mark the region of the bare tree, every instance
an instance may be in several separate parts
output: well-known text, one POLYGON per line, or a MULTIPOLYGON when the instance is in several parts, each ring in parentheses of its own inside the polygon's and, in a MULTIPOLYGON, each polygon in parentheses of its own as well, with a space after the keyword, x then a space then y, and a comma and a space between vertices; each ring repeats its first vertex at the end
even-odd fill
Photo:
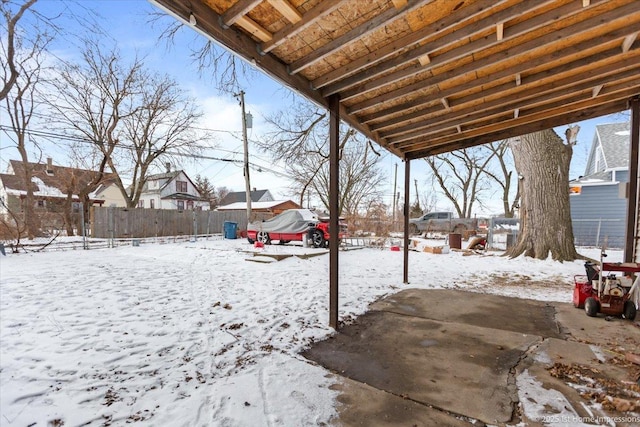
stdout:
POLYGON ((432 173, 447 199, 452 203, 459 217, 464 218, 471 217, 475 202, 481 202, 481 192, 487 189, 485 171, 494 154, 482 147, 473 147, 444 154, 436 155, 424 159, 430 167, 432 173))
POLYGON ((7 40, 2 39, 2 58, 0 62, 3 73, 3 85, 0 91, 0 99, 4 100, 10 123, 10 131, 3 130, 13 136, 9 139, 13 141, 22 161, 23 165, 21 176, 26 192, 22 208, 23 218, 28 239, 33 239, 39 232, 39 220, 35 213, 34 186, 32 185, 33 171, 29 159, 29 155, 32 150, 39 152, 39 147, 35 140, 29 138, 29 130, 31 121, 38 104, 38 86, 43 83, 43 69, 44 57, 47 47, 53 38, 51 34, 47 32, 48 26, 41 27, 35 26, 35 33, 29 38, 22 36, 23 30, 19 30, 17 25, 24 14, 36 1, 27 1, 18 7, 16 3, 4 0, 0 5, 7 31, 7 40))
MULTIPOLYGON (((15 52, 22 49, 24 44, 24 39, 17 30, 19 21, 23 18, 25 12, 35 4, 37 0, 28 0, 21 3, 7 0, 0 1, 0 11, 3 16, 3 39, 0 48, 0 66, 3 72, 2 86, 0 88, 0 101, 5 99, 16 82, 19 74, 19 64, 24 60, 15 52)), ((38 33, 32 45, 34 46, 42 46, 38 41, 40 33, 38 33)))
POLYGON ((207 76, 220 92, 231 94, 237 93, 241 90, 240 77, 249 79, 257 73, 255 69, 245 62, 221 47, 209 39, 201 36, 190 27, 170 17, 165 12, 154 12, 149 15, 149 23, 156 28, 160 28, 160 34, 159 41, 164 43, 167 49, 173 48, 179 35, 183 31, 188 31, 192 36, 192 42, 188 44, 190 50, 188 54, 201 76, 207 76))
MULTIPOLYGON (((300 205, 304 205, 304 199, 313 195, 320 200, 325 209, 329 210, 329 149, 327 113, 304 101, 293 106, 286 112, 281 112, 266 119, 274 128, 264 140, 256 142, 260 150, 270 153, 274 158, 282 159, 288 172, 296 186, 294 190, 298 196, 300 205), (292 110, 297 112, 291 115, 292 110)), ((377 166, 380 154, 375 151, 369 142, 358 136, 354 130, 341 127, 339 144, 340 174, 339 215, 354 214, 373 198, 380 197, 379 188, 383 178, 377 166)))
POLYGON ((501 196, 503 208, 503 215, 507 218, 513 218, 516 210, 519 205, 520 197, 520 188, 517 181, 514 176, 515 171, 510 162, 511 158, 509 144, 509 140, 502 140, 485 145, 494 155, 494 164, 497 163, 497 172, 487 167, 486 174, 498 185, 501 190, 501 196), (515 195, 511 196, 514 181, 515 179, 516 190, 515 195))
POLYGON ((569 168, 572 155, 572 147, 575 143, 576 127, 571 132, 568 128, 566 143, 551 129, 521 136, 511 141, 511 148, 521 183, 521 205, 520 212, 521 226, 518 242, 505 253, 514 258, 522 254, 539 259, 546 259, 550 254, 555 261, 570 261, 579 258, 575 248, 570 212, 568 185, 569 168))
POLYGON ((107 165, 114 175, 115 182, 130 208, 136 206, 153 164, 183 156, 196 154, 200 151, 199 144, 210 137, 207 133, 194 131, 194 126, 202 115, 191 98, 186 97, 175 81, 166 76, 153 75, 144 68, 143 60, 137 57, 129 64, 124 64, 116 48, 106 51, 98 42, 88 40, 85 45, 82 64, 66 64, 60 71, 60 77, 54 85, 59 98, 50 101, 51 108, 55 111, 60 130, 87 144, 75 147, 87 157, 94 158, 97 149, 98 155, 98 174, 91 186, 96 187, 103 178, 107 165), (131 178, 131 186, 124 179, 125 175, 131 178))
MULTIPOLYGON (((381 196, 380 187, 385 181, 378 167, 378 157, 370 151, 370 142, 362 139, 353 132, 347 131, 345 144, 341 151, 339 169, 339 195, 338 200, 339 210, 338 215, 356 216, 364 206, 370 206, 372 201, 380 200, 381 196)), ((329 192, 330 166, 328 161, 324 161, 311 182, 313 190, 321 201, 325 209, 329 210, 329 192)), ((313 167, 306 172, 314 171, 313 167)))

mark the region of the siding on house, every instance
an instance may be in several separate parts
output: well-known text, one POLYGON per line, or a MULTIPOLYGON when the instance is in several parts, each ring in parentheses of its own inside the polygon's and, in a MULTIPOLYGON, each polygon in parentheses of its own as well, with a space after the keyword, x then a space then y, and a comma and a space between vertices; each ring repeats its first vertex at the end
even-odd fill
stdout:
POLYGON ((580 188, 579 194, 571 194, 570 199, 571 216, 576 246, 601 246, 606 243, 608 247, 623 248, 625 243, 626 217, 628 199, 624 198, 624 187, 629 178, 629 123, 617 123, 596 126, 596 131, 585 171, 585 175, 577 180, 570 182, 570 186, 580 188))
POLYGON ((148 177, 140 197, 138 207, 142 208, 191 210, 195 209, 200 210, 208 210, 209 206, 209 202, 203 199, 200 194, 195 185, 183 170, 154 175, 148 177), (185 188, 178 186, 178 182, 184 184, 185 188))
POLYGON ((580 195, 571 195, 570 200, 572 223, 576 244, 580 246, 600 246, 606 241, 608 247, 624 247, 625 215, 627 204, 627 199, 619 197, 619 184, 613 184, 605 185, 583 186, 580 195))

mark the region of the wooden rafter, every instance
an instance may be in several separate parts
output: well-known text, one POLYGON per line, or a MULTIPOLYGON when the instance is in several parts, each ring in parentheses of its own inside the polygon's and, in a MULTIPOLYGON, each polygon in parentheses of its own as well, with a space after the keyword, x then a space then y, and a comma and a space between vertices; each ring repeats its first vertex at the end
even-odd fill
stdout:
POLYGON ((389 9, 362 25, 351 30, 339 37, 317 49, 311 54, 301 59, 290 64, 291 73, 297 73, 319 61, 336 51, 355 39, 368 35, 392 21, 401 17, 421 6, 431 0, 413 0, 410 4, 400 9, 389 9))
POLYGON ((261 45, 261 50, 266 53, 269 52, 297 34, 301 32, 325 16, 331 13, 340 6, 340 0, 324 0, 311 10, 304 14, 302 18, 299 22, 289 25, 274 34, 272 40, 261 45))
MULTIPOLYGON (((462 25, 482 13, 488 8, 498 6, 508 0, 481 0, 473 4, 473 10, 471 11, 465 9, 456 11, 443 19, 444 22, 437 22, 426 26, 418 32, 413 32, 367 55, 357 59, 312 81, 315 88, 321 88, 355 73, 367 67, 374 65, 407 49, 412 46, 431 40, 438 35, 443 32, 442 27, 462 25)), ((326 93, 331 92, 331 89, 324 92, 326 93)))
POLYGON ((298 10, 294 7, 286 0, 268 0, 269 4, 277 10, 290 22, 295 24, 301 20, 302 16, 298 10))
MULTIPOLYGON (((612 30, 603 34, 593 31, 594 21, 598 21, 597 16, 569 27, 566 27, 552 35, 547 35, 530 41, 513 49, 505 50, 501 62, 514 64, 511 66, 505 66, 492 74, 491 80, 521 73, 534 66, 542 65, 559 57, 565 52, 569 54, 576 51, 576 46, 587 52, 594 44, 594 38, 600 43, 607 41, 616 40, 640 29, 640 12, 636 11, 636 5, 628 3, 627 7, 616 9, 616 17, 621 23, 617 26, 612 25, 612 30), (555 38, 561 35, 567 38, 579 35, 591 38, 559 50, 551 50, 550 46, 555 46, 555 38), (530 56, 530 50, 542 52, 532 60, 514 62, 513 60, 521 55, 530 56), (629 14, 631 8, 635 13, 629 14)), ((392 100, 397 99, 425 88, 424 82, 414 83, 350 106, 349 109, 350 113, 355 113, 392 100)), ((497 61, 489 56, 472 62, 467 65, 459 67, 456 70, 460 76, 468 73, 487 74, 480 71, 489 66, 496 68, 497 61)), ((430 85, 436 85, 448 79, 449 75, 444 73, 436 76, 430 76, 429 81, 430 85)))
POLYGON ((580 93, 583 98, 591 95, 590 91, 594 86, 602 88, 606 84, 611 84, 612 89, 619 85, 621 89, 626 89, 630 84, 639 84, 640 80, 636 74, 636 69, 632 67, 622 72, 614 72, 606 78, 598 78, 576 83, 574 78, 565 78, 565 85, 555 89, 553 84, 532 87, 526 94, 508 96, 508 100, 498 99, 491 102, 482 103, 481 109, 476 105, 461 109, 455 112, 436 116, 385 132, 379 132, 380 137, 385 139, 389 142, 395 143, 413 139, 429 133, 440 131, 452 126, 459 114, 465 114, 465 122, 472 122, 493 113, 499 115, 511 109, 518 109, 520 113, 533 110, 537 106, 565 99, 575 93, 580 93))
MULTIPOLYGON (((457 42, 461 36, 468 37, 490 30, 494 25, 491 19, 477 21, 471 26, 465 27, 463 31, 454 33, 410 51, 390 62, 373 67, 327 88, 323 93, 327 94, 343 90, 342 99, 347 100, 351 98, 426 71, 425 67, 419 64, 404 68, 389 74, 390 69, 397 68, 417 58, 421 55, 457 42), (356 82, 361 83, 352 89, 346 90, 356 82), (369 81, 373 78, 385 73, 384 77, 369 81)), ((569 3, 559 8, 537 16, 533 19, 509 27, 501 42, 490 38, 481 38, 431 59, 428 69, 446 65, 465 57, 476 55, 494 46, 505 45, 504 41, 520 38, 525 34, 548 25, 554 25, 553 19, 559 16, 566 18, 582 10, 577 3, 569 3)), ((497 15, 506 19, 511 19, 520 15, 536 6, 543 6, 544 2, 524 2, 502 11, 497 15)), ((556 42, 551 36, 545 36, 531 41, 523 40, 519 47, 505 47, 504 51, 507 56, 516 54, 527 49, 527 41, 531 47, 556 42)), ((564 33, 571 35, 578 28, 588 31, 585 27, 591 24, 583 24, 577 23, 569 28, 562 30, 558 30, 553 34, 564 33)), ((621 12, 617 17, 624 16, 625 12, 621 12)))
POLYGON ((253 9, 259 4, 260 4, 262 0, 240 0, 226 11, 222 16, 222 22, 227 26, 231 26, 253 9))
POLYGON ((241 27, 250 34, 255 37, 261 41, 265 42, 271 40, 272 36, 270 32, 269 32, 250 18, 247 16, 243 16, 237 19, 236 24, 241 27))
MULTIPOLYGON (((503 112, 499 115, 494 116, 483 122, 478 125, 470 126, 465 130, 465 137, 477 137, 501 129, 516 126, 521 126, 545 118, 563 115, 568 107, 580 110, 583 105, 591 105, 604 104, 623 101, 633 96, 633 89, 622 88, 616 91, 612 89, 612 93, 604 94, 596 98, 592 98, 589 91, 585 94, 574 95, 575 99, 570 102, 566 100, 558 101, 538 110, 529 113, 523 114, 522 110, 518 118, 514 118, 506 112, 503 112), (593 104, 594 99, 598 100, 598 104, 593 104)), ((430 136, 430 141, 435 145, 446 144, 456 139, 455 133, 448 132, 444 132, 437 136, 430 136)), ((404 141, 399 145, 405 149, 413 145, 420 144, 420 139, 412 139, 414 140, 404 141)))
MULTIPOLYGON (((591 61, 588 65, 580 65, 584 63, 578 60, 528 76, 521 86, 514 87, 508 83, 496 86, 486 91, 483 100, 483 108, 499 107, 504 108, 510 108, 509 102, 525 102, 529 97, 550 93, 559 93, 563 90, 582 84, 586 84, 580 90, 593 85, 596 80, 611 81, 618 77, 626 77, 633 74, 640 66, 640 48, 637 48, 624 58, 616 57, 612 60, 606 56, 612 51, 598 53, 583 59, 587 59, 591 61)), ((375 123, 369 124, 372 131, 379 132, 386 137, 393 133, 381 133, 393 130, 400 133, 406 130, 414 130, 416 126, 416 120, 428 120, 441 110, 436 107, 427 107, 418 111, 375 123), (401 124, 411 122, 411 126, 401 124)), ((472 94, 464 96, 456 94, 457 114, 468 114, 476 110, 478 98, 472 94)), ((453 89, 443 93, 448 96, 454 96, 453 89)), ((441 116, 437 120, 444 120, 441 116)))
MULTIPOLYGON (((482 108, 487 110, 492 108, 509 109, 519 105, 526 105, 529 98, 541 95, 552 96, 556 94, 563 95, 563 91, 571 91, 574 87, 581 91, 595 84, 613 81, 619 77, 624 78, 634 75, 640 65, 640 47, 633 50, 633 55, 629 55, 625 58, 611 60, 609 57, 615 49, 599 53, 528 76, 524 81, 522 86, 514 87, 508 84, 495 86, 485 93, 482 108)), ((420 121, 437 120, 445 122, 456 114, 466 116, 478 110, 477 97, 471 94, 463 97, 457 96, 458 109, 448 117, 444 116, 435 117, 434 115, 440 112, 440 108, 430 107, 399 117, 369 125, 371 130, 387 137, 415 129, 420 126, 420 121), (411 120, 411 125, 401 125, 411 120)), ((453 96, 453 89, 443 94, 453 96)))

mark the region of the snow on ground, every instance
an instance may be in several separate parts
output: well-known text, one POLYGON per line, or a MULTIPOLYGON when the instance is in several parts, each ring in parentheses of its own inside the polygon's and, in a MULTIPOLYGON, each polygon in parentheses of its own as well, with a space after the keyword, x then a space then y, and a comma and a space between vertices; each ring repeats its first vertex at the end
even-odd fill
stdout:
MULTIPOLYGON (((244 240, 217 240, 166 244, 146 244, 98 250, 10 254, 0 258, 0 426, 121 425, 130 422, 152 426, 222 426, 327 425, 336 421, 336 393, 330 387, 334 378, 326 370, 303 359, 298 353, 315 341, 327 338, 334 331, 328 327, 328 254, 308 258, 292 257, 269 263, 248 262, 254 248, 244 240)), ((584 274, 583 262, 561 263, 520 258, 512 260, 498 256, 464 256, 457 251, 439 255, 409 252, 409 286, 402 283, 402 252, 369 248, 340 252, 339 271, 340 282, 339 309, 341 321, 349 321, 365 312, 370 302, 408 287, 429 288, 456 288, 570 303, 574 274, 584 274), (523 293, 522 284, 532 280, 548 280, 550 286, 530 286, 523 293), (501 286, 489 286, 494 280, 503 282, 501 286)), ((323 250, 291 246, 267 246, 262 252, 308 254, 323 250)), ((611 252, 608 261, 620 261, 621 253, 611 252)), ((598 257, 598 250, 591 250, 587 256, 598 257)))

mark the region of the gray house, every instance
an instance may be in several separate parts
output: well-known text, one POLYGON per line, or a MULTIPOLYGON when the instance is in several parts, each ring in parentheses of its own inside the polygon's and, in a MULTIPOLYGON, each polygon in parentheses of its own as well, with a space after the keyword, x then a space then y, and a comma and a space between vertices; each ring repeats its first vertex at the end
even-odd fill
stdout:
POLYGON ((624 247, 626 212, 627 213, 627 200, 625 193, 629 177, 629 161, 630 123, 597 124, 584 176, 570 182, 570 199, 571 215, 576 246, 600 246, 606 243, 607 247, 613 247, 620 248, 624 247))

